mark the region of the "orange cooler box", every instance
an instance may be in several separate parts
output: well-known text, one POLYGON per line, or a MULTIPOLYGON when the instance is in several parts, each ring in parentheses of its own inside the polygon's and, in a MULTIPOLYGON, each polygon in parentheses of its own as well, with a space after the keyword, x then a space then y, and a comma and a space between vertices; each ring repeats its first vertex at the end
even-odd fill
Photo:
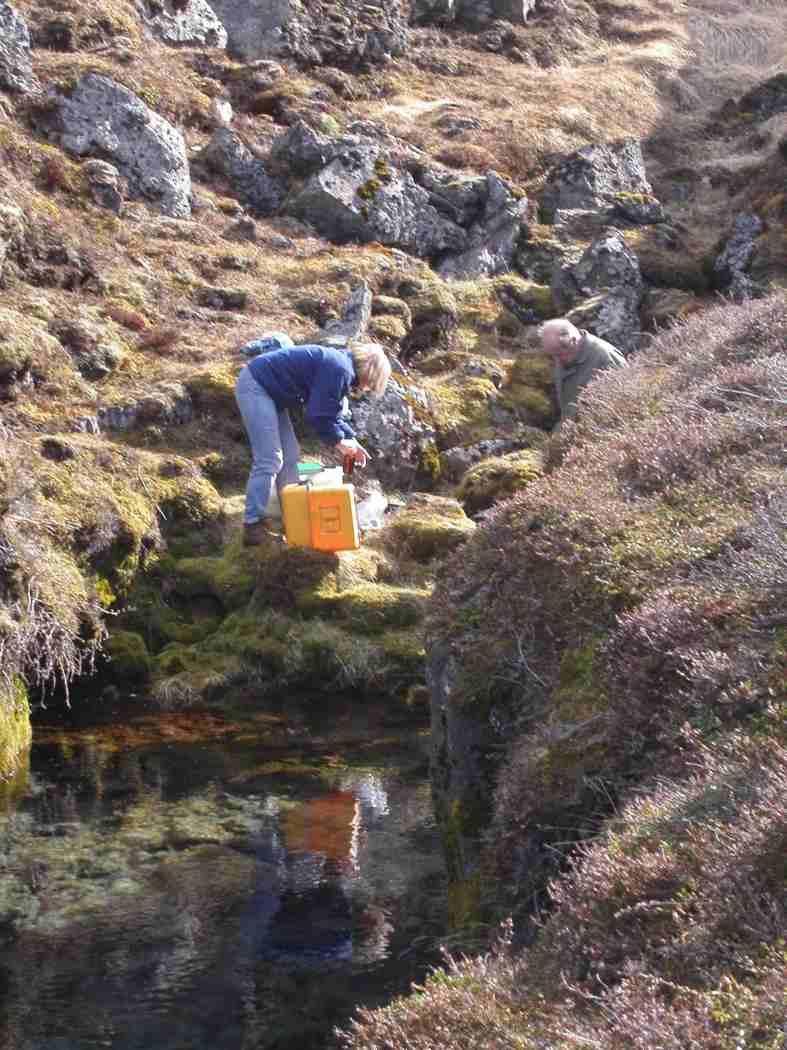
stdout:
POLYGON ((342 483, 328 486, 316 486, 306 484, 285 486, 280 494, 285 535, 288 543, 293 546, 309 547, 324 551, 335 551, 357 549, 360 545, 359 533, 354 494, 354 486, 342 483))

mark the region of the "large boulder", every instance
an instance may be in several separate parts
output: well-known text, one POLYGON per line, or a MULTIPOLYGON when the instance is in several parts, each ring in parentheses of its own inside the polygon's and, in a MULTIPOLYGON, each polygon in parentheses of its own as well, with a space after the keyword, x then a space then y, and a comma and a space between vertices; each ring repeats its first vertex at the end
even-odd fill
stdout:
POLYGON ((484 276, 493 276, 510 270, 528 211, 528 200, 514 194, 511 187, 494 172, 489 172, 485 177, 485 197, 480 215, 468 230, 467 247, 461 254, 445 259, 438 269, 445 278, 474 279, 484 276))
POLYGON ((241 201, 255 212, 263 216, 272 214, 280 206, 285 191, 279 181, 269 174, 263 161, 253 154, 238 135, 226 127, 220 127, 214 133, 207 145, 199 155, 198 162, 212 173, 224 176, 241 201))
POLYGON ((0 0, 0 88, 18 94, 27 94, 37 89, 39 85, 33 72, 31 58, 30 37, 27 24, 21 15, 11 5, 0 0))
POLYGON ((609 341, 624 353, 637 349, 640 341, 639 307, 643 296, 644 286, 637 258, 617 231, 611 230, 593 242, 579 258, 570 259, 556 266, 551 285, 553 300, 557 309, 562 312, 571 311, 567 316, 576 324, 609 341))
POLYGON ((106 76, 89 73, 81 77, 69 94, 52 92, 45 131, 66 150, 79 156, 92 156, 111 161, 127 179, 131 192, 158 206, 164 214, 178 218, 189 217, 191 212, 191 180, 184 139, 182 133, 148 107, 137 95, 106 76))
POLYGON ((551 290, 554 303, 559 312, 572 307, 584 299, 603 290, 623 288, 630 289, 638 298, 642 296, 643 284, 637 257, 616 230, 609 230, 602 236, 593 241, 579 258, 574 257, 557 264, 552 276, 551 290))
POLYGON ((373 457, 370 468, 385 486, 402 489, 411 488, 416 475, 421 468, 425 451, 434 445, 435 432, 429 417, 428 400, 423 390, 400 374, 389 380, 385 394, 379 399, 365 397, 351 403, 352 425, 360 441, 373 457))
POLYGON ((647 198, 653 198, 652 188, 647 178, 640 143, 632 138, 617 143, 588 145, 567 156, 550 173, 540 202, 549 216, 560 210, 603 210, 616 205, 623 195, 632 194, 647 198))
POLYGON ((757 215, 749 213, 736 216, 731 234, 723 250, 717 258, 714 265, 714 276, 718 288, 728 294, 738 302, 757 296, 759 289, 747 272, 754 254, 757 238, 763 233, 764 225, 757 215))
POLYGON ((226 30, 207 0, 142 0, 137 0, 137 8, 143 22, 151 34, 165 43, 174 46, 190 46, 226 48, 228 38, 226 30))
POLYGON ((336 155, 340 147, 337 141, 319 133, 303 121, 299 120, 274 139, 271 146, 271 159, 282 168, 299 175, 311 174, 328 164, 336 155))
POLYGON ((227 29, 229 36, 228 49, 235 57, 247 62, 285 55, 306 64, 325 64, 355 68, 384 64, 393 56, 402 54, 407 45, 407 27, 403 4, 398 0, 381 5, 351 5, 345 2, 312 1, 308 5, 300 0, 211 0, 211 5, 227 29))
POLYGON ((311 224, 324 236, 339 243, 351 241, 376 242, 400 248, 426 258, 450 252, 462 251, 466 246, 466 234, 456 223, 440 215, 432 203, 426 190, 417 184, 410 173, 390 166, 379 143, 357 139, 346 141, 340 155, 311 177, 287 204, 289 213, 311 224))

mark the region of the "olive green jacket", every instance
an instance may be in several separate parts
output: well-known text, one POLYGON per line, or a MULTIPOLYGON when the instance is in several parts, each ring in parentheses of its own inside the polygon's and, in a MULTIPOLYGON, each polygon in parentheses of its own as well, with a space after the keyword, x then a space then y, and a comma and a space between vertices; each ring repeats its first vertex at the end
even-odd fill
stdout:
POLYGON ((582 389, 598 371, 609 369, 627 367, 627 363, 622 354, 609 343, 591 334, 584 330, 580 330, 582 335, 579 353, 572 363, 565 366, 556 361, 554 367, 554 380, 561 422, 567 419, 573 420, 577 413, 577 398, 582 389))

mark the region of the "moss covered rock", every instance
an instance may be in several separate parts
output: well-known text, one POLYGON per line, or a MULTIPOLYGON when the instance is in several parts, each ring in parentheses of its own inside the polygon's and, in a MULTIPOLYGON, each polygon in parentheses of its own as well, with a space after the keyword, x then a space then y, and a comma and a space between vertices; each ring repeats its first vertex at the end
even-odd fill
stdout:
POLYGON ((483 460, 470 469, 462 480, 456 493, 468 513, 473 514, 490 507, 496 502, 512 495, 540 476, 543 471, 543 456, 539 451, 525 450, 483 460))
POLYGON ((449 498, 420 494, 409 502, 406 508, 395 515, 382 532, 381 541, 392 551, 425 563, 444 556, 464 543, 474 531, 476 526, 465 514, 459 503, 449 498))
POLYGON ((108 662, 108 671, 115 682, 137 686, 145 683, 150 676, 153 666, 153 661, 144 639, 140 634, 129 631, 119 631, 112 634, 106 643, 105 652, 108 662))

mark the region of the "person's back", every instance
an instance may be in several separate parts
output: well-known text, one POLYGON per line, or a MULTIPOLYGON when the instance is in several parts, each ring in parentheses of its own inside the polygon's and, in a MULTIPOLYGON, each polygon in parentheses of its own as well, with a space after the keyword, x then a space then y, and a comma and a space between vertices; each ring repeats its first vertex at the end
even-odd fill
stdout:
POLYGON ((291 409, 304 404, 306 419, 321 439, 329 443, 353 436, 349 427, 339 421, 343 402, 356 378, 352 357, 347 351, 316 345, 304 345, 265 353, 251 360, 248 367, 253 377, 265 390, 280 410, 291 409))

